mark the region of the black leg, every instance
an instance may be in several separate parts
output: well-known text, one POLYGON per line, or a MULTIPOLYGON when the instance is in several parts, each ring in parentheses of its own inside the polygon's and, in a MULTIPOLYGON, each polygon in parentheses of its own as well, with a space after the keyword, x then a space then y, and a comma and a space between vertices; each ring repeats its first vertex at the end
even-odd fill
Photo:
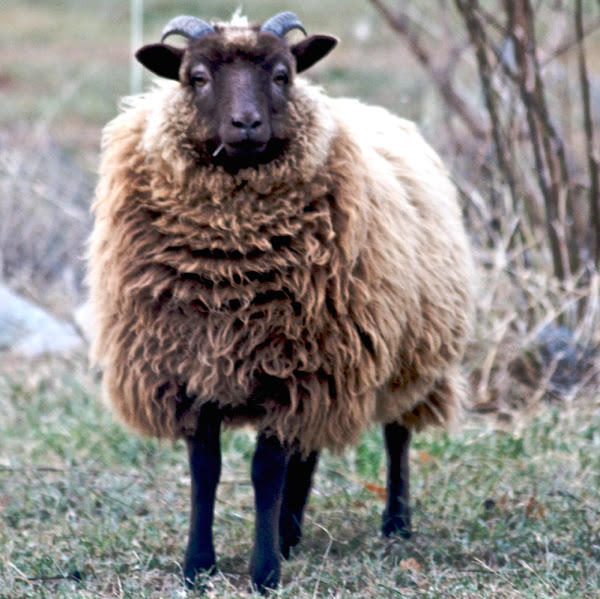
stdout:
POLYGON ((409 538, 411 534, 411 523, 409 499, 409 448, 412 435, 411 430, 397 423, 391 423, 384 426, 384 432, 388 462, 387 504, 383 516, 382 531, 384 535, 389 536, 398 531, 402 537, 409 538))
POLYGON ((202 408, 198 421, 198 429, 194 437, 190 437, 187 441, 191 478, 191 511, 189 537, 184 566, 184 574, 187 586, 193 588, 197 573, 213 574, 215 567, 215 556, 212 533, 213 515, 216 491, 220 476, 221 464, 220 438, 221 414, 215 404, 207 404, 202 408))
POLYGON ((251 561, 250 570, 252 581, 255 587, 262 593, 277 586, 280 575, 279 542, 279 521, 283 490, 289 453, 276 437, 266 437, 262 435, 258 439, 256 451, 252 463, 252 481, 254 486, 256 511, 255 542, 251 561))
POLYGON ((318 459, 318 452, 314 451, 304 460, 300 454, 296 453, 290 458, 284 488, 280 519, 280 549, 284 558, 288 560, 290 553, 290 548, 296 546, 301 539, 303 514, 312 483, 312 478, 318 459))

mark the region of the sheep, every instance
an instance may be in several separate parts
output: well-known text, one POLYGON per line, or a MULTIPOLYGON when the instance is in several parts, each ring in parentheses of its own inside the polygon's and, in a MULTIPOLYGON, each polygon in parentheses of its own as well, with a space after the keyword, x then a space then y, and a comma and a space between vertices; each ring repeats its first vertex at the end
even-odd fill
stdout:
POLYGON ((212 535, 213 512, 221 465, 220 434, 222 426, 253 425, 258 435, 251 470, 256 510, 255 535, 250 570, 253 587, 262 593, 279 585, 280 562, 301 539, 303 515, 320 451, 347 448, 374 422, 383 426, 388 466, 387 500, 382 522, 383 534, 411 535, 408 452, 413 431, 454 421, 465 401, 466 387, 460 363, 467 341, 471 308, 471 258, 455 190, 444 165, 412 123, 353 99, 332 98, 297 75, 325 57, 338 41, 329 35, 313 35, 291 44, 285 36, 295 28, 308 35, 293 13, 280 13, 260 26, 240 20, 212 24, 195 17, 177 16, 164 29, 160 43, 143 46, 135 55, 146 68, 168 81, 125 102, 123 112, 105 127, 89 257, 89 282, 97 329, 92 354, 103 371, 104 390, 118 416, 141 434, 187 441, 191 478, 191 517, 183 574, 190 587, 199 573, 212 574, 217 566, 212 535), (188 39, 183 49, 164 43, 174 33, 188 39))

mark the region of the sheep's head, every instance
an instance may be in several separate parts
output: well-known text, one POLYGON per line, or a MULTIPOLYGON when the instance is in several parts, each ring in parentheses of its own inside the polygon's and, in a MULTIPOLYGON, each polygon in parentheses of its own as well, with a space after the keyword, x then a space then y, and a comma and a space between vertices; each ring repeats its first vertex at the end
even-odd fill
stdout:
POLYGON ((278 14, 261 25, 210 24, 195 17, 181 16, 170 21, 163 31, 161 43, 144 46, 136 54, 137 59, 146 67, 157 75, 176 80, 191 92, 204 139, 193 140, 206 149, 216 162, 235 168, 268 162, 282 152, 290 136, 288 110, 295 74, 307 69, 326 55, 338 43, 335 38, 323 35, 310 36, 292 45, 284 37, 295 28, 306 33, 302 24, 294 14, 288 12, 278 14), (167 37, 176 34, 186 37, 188 41, 186 48, 179 48, 163 43, 167 37))

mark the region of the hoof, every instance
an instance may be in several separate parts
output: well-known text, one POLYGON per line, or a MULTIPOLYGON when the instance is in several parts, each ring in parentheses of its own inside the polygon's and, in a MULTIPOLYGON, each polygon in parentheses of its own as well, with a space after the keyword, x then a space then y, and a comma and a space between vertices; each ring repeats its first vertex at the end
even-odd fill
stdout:
POLYGON ((296 546, 300 542, 302 534, 302 528, 300 523, 301 515, 293 514, 286 511, 282 515, 280 521, 280 527, 279 531, 280 535, 280 550, 284 559, 288 560, 290 555, 290 549, 296 546))
POLYGON ((281 541, 280 549, 282 557, 286 560, 286 561, 290 559, 290 551, 292 547, 296 546, 297 542, 295 543, 291 543, 287 541, 281 541))
POLYGON ((402 538, 407 539, 411 537, 412 533, 410 518, 410 516, 401 514, 391 515, 384 513, 382 520, 382 532, 387 538, 398 533, 402 538))
POLYGON ((301 534, 299 533, 282 534, 280 538, 280 549, 282 557, 286 560, 288 560, 290 556, 290 548, 297 546, 301 538, 301 534))
POLYGON ((261 595, 265 595, 268 591, 274 590, 278 586, 280 578, 280 571, 279 560, 275 559, 268 559, 256 564, 253 559, 250 571, 252 580, 252 591, 258 591, 261 595))
POLYGON ((202 582, 197 581, 198 578, 205 578, 213 575, 216 571, 215 555, 205 555, 201 554, 190 557, 186 557, 184 568, 184 578, 185 584, 188 589, 198 589, 203 587, 202 582))

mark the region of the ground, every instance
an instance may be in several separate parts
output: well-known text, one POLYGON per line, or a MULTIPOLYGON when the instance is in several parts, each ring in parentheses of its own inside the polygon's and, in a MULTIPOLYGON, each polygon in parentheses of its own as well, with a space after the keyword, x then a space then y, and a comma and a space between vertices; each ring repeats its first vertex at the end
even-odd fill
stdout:
MULTIPOLYGON (((600 403, 546 406, 508 421, 472 415, 455 432, 432 431, 416 436, 411 453, 415 534, 411 540, 387 539, 378 532, 383 504, 385 461, 378 430, 365 434, 359 446, 339 456, 325 455, 319 469, 306 517, 305 538, 283 570, 282 587, 273 596, 290 598, 329 597, 481 598, 592 599, 600 586, 600 403)), ((114 421, 99 399, 98 382, 78 360, 38 362, 35 368, 14 367, 0 370, 0 547, 0 595, 1 599, 111 597, 159 598, 184 596, 181 567, 187 532, 189 478, 184 445, 140 439, 114 421)), ((225 434, 223 471, 216 509, 215 538, 219 572, 207 585, 207 597, 223 599, 246 597, 253 526, 252 490, 249 479, 249 463, 255 440, 249 430, 225 434)))

